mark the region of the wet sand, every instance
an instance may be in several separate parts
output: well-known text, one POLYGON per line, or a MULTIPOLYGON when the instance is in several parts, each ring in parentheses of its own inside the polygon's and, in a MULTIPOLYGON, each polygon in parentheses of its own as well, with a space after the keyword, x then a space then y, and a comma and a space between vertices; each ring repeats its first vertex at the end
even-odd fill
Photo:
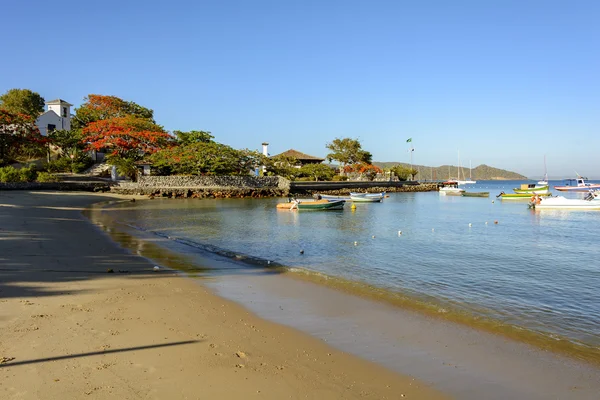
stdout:
POLYGON ((291 328, 261 319, 242 306, 218 296, 201 284, 165 268, 155 271, 153 263, 118 246, 82 216, 80 212, 93 203, 112 199, 116 196, 68 193, 0 191, 0 399, 127 398, 165 399, 170 398, 211 399, 265 398, 270 399, 295 398, 326 399, 350 398, 395 399, 440 399, 448 397, 407 374, 402 374, 333 348, 323 341, 291 328))
POLYGON ((337 348, 375 362, 401 374, 413 376, 456 398, 469 400, 488 399, 597 399, 600 392, 600 372, 596 366, 512 340, 500 335, 478 330, 459 324, 378 301, 331 288, 326 279, 313 282, 303 274, 291 273, 266 273, 261 268, 251 268, 235 259, 204 253, 197 249, 167 238, 117 225, 110 219, 110 209, 93 214, 91 219, 108 227, 117 226, 119 231, 110 233, 114 239, 145 256, 178 266, 192 263, 199 267, 212 267, 217 269, 201 275, 203 285, 213 289, 220 295, 237 302, 263 318, 302 330, 337 348), (174 251, 159 254, 162 247, 174 251), (177 260, 178 256, 189 258, 177 260))

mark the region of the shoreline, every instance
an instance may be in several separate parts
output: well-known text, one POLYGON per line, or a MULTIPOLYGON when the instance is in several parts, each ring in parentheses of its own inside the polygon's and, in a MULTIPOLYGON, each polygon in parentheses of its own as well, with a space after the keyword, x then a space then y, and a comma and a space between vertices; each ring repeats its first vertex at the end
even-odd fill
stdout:
POLYGON ((437 390, 371 362, 332 348, 320 340, 291 328, 261 319, 234 302, 221 298, 198 282, 163 269, 156 273, 148 260, 120 247, 82 216, 80 212, 98 201, 114 199, 119 196, 86 194, 2 192, 0 196, 1 240, 0 316, 3 322, 0 329, 3 340, 0 344, 1 369, 0 388, 4 398, 78 398, 92 394, 98 398, 131 397, 158 398, 187 397, 216 398, 316 398, 398 398, 401 394, 409 398, 428 400, 448 398, 437 390))
MULTIPOLYGON (((320 304, 312 304, 311 309, 316 310, 322 307, 335 297, 345 298, 342 302, 350 304, 356 302, 356 297, 363 297, 357 302, 373 309, 387 308, 390 314, 388 317, 393 318, 395 312, 408 321, 418 319, 422 327, 431 326, 440 329, 440 334, 431 339, 426 349, 436 349, 443 358, 454 359, 444 365, 471 364, 469 373, 477 375, 477 369, 486 370, 487 356, 498 357, 497 350, 505 351, 510 355, 503 358, 503 362, 492 362, 496 366, 504 364, 504 368, 514 368, 515 364, 521 366, 520 373, 535 376, 528 385, 520 381, 520 377, 511 372, 494 371, 497 375, 484 378, 490 380, 506 381, 500 389, 496 387, 493 391, 508 395, 516 387, 524 393, 533 388, 527 387, 536 384, 545 389, 532 389, 543 393, 540 397, 531 396, 527 398, 546 398, 551 394, 563 392, 571 398, 592 399, 588 391, 600 390, 597 381, 589 381, 589 376, 599 373, 596 366, 583 363, 575 358, 565 357, 556 352, 556 345, 549 354, 543 346, 532 347, 523 341, 523 336, 528 336, 527 332, 523 333, 515 327, 510 327, 520 341, 506 340, 510 333, 503 336, 495 328, 494 321, 476 321, 475 326, 462 324, 457 327, 454 320, 429 309, 407 307, 401 300, 399 308, 397 302, 389 301, 387 305, 378 298, 358 293, 341 285, 332 288, 331 280, 324 276, 305 277, 300 274, 267 274, 266 278, 259 272, 248 272, 243 266, 235 271, 225 272, 223 276, 218 272, 211 271, 217 275, 212 277, 208 270, 208 285, 218 290, 220 295, 233 300, 264 318, 300 329, 329 343, 344 350, 378 362, 403 374, 412 373, 386 361, 386 356, 381 353, 371 354, 356 347, 345 348, 344 343, 348 338, 338 340, 342 345, 336 344, 336 338, 318 335, 322 332, 309 323, 305 326, 297 325, 286 317, 278 314, 277 310, 268 310, 270 306, 255 307, 251 299, 257 290, 248 290, 242 282, 247 282, 248 287, 260 287, 276 301, 287 304, 289 299, 284 295, 277 297, 282 286, 293 291, 294 286, 302 283, 289 283, 290 280, 305 281, 302 287, 307 294, 294 299, 300 304, 313 294, 323 290, 328 293, 321 296, 320 304), (482 348, 475 354, 468 343, 462 350, 465 354, 450 354, 445 350, 439 348, 438 344, 445 342, 446 347, 460 347, 465 345, 464 337, 472 337, 477 346, 482 348), (264 284, 270 280, 278 283, 264 284), (449 334, 449 339, 444 337, 444 332, 449 334), (581 393, 571 391, 576 387, 581 393), (548 377, 544 376, 544 370, 549 373, 548 377)), ((190 245, 164 235, 156 236, 154 232, 137 231, 134 227, 130 227, 133 236, 143 241, 150 241, 156 246, 172 250, 177 254, 194 257, 194 249, 185 248, 190 245), (177 247, 174 251, 172 245, 177 247)), ((446 380, 446 372, 438 371, 434 365, 429 365, 419 358, 411 361, 422 364, 419 368, 421 380, 437 382, 446 380)), ((225 264, 242 264, 249 260, 253 267, 267 267, 258 260, 230 252, 220 252, 217 258, 225 258, 221 262, 225 264)), ((466 396, 456 387, 448 388, 441 385, 442 390, 460 398, 479 398, 466 396)), ((318 315, 303 315, 300 319, 315 320, 318 315)), ((338 317, 353 311, 345 309, 335 313, 338 317)), ((373 343, 360 343, 364 347, 373 347, 373 343)), ((404 343, 387 343, 391 348, 404 343)), ((465 380, 463 375, 463 385, 469 385, 474 383, 465 380)), ((486 388, 479 386, 480 393, 486 393, 486 388)), ((384 334, 380 332, 375 334, 367 332, 372 335, 384 334)), ((398 354, 404 358, 408 354, 398 354)), ((413 343, 409 345, 421 348, 413 343)), ((414 327, 413 321, 408 324, 414 327)), ((539 338, 533 334, 533 339, 539 338)))
MULTIPOLYGON (((292 278, 310 282, 349 294, 425 315, 439 320, 462 325, 469 328, 500 336, 535 347, 540 350, 571 358, 575 361, 589 363, 595 367, 600 367, 600 348, 588 343, 582 343, 554 333, 543 332, 508 323, 493 317, 481 309, 477 310, 466 308, 425 295, 418 296, 409 292, 395 291, 370 284, 300 268, 291 267, 224 248, 166 236, 158 232, 147 232, 136 227, 120 227, 127 229, 132 236, 149 235, 148 240, 155 240, 159 236, 161 243, 171 244, 172 241, 183 246, 192 246, 192 251, 197 250, 242 263, 251 268, 278 269, 292 278)), ((187 273, 195 271, 184 266, 189 261, 181 261, 173 264, 174 269, 182 270, 187 273)), ((149 258, 155 257, 150 253, 149 258)), ((111 225, 111 221, 104 221, 111 225)))

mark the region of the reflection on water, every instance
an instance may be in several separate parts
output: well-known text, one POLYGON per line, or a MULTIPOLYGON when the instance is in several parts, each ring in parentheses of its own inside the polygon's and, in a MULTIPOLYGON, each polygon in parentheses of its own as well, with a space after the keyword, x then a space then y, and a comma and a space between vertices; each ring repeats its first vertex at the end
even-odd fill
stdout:
POLYGON ((170 240, 208 250, 251 256, 255 262, 270 262, 369 284, 390 291, 408 293, 425 299, 432 298, 474 313, 483 313, 501 321, 568 338, 594 346, 600 345, 600 275, 596 261, 600 255, 596 243, 600 233, 600 212, 569 210, 529 210, 525 202, 502 202, 494 196, 501 191, 510 192, 519 182, 483 183, 466 190, 490 190, 490 198, 466 198, 426 193, 394 193, 381 204, 357 204, 354 211, 348 206, 342 212, 312 212, 276 210, 274 205, 283 199, 177 200, 154 200, 128 204, 110 213, 119 221, 170 240))

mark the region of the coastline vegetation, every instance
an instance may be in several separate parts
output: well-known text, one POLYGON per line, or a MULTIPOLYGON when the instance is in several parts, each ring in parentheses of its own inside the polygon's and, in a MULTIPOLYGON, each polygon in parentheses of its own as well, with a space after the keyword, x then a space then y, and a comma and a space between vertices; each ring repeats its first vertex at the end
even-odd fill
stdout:
MULTIPOLYGON (((420 172, 421 167, 398 163, 373 163, 371 153, 363 148, 359 140, 350 138, 336 138, 324 146, 330 151, 326 156, 329 164, 317 163, 303 163, 297 159, 283 155, 271 157, 250 149, 237 149, 217 141, 210 131, 197 130, 169 132, 155 121, 153 110, 115 96, 89 94, 71 118, 71 130, 55 130, 43 137, 34 121, 43 112, 44 100, 39 94, 27 89, 11 89, 0 97, 0 167, 18 163, 22 164, 44 157, 47 161, 38 167, 39 171, 81 173, 93 165, 91 153, 102 153, 106 155, 106 161, 117 168, 118 173, 135 181, 140 173, 140 164, 150 164, 154 175, 279 175, 291 180, 338 181, 350 179, 354 180, 397 179, 402 181, 414 178, 420 172)), ((525 179, 520 175, 482 165, 474 169, 476 179, 525 179)), ((444 177, 448 170, 445 166, 436 168, 436 174, 429 166, 430 176, 444 177)), ((419 175, 426 179, 426 172, 419 175)), ((15 174, 6 172, 6 176, 15 174)))

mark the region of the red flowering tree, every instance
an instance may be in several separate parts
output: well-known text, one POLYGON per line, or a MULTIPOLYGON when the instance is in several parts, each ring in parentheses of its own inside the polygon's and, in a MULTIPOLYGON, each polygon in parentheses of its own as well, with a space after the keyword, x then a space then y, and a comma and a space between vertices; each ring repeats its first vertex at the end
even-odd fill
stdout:
POLYGON ((111 157, 117 157, 137 160, 147 154, 151 154, 162 148, 169 146, 173 139, 162 127, 147 119, 137 117, 134 115, 129 115, 122 117, 118 117, 100 120, 90 123, 82 130, 83 138, 83 142, 87 144, 87 150, 106 151, 111 157))
POLYGON ((365 163, 356 163, 351 165, 347 165, 343 167, 343 171, 347 174, 352 173, 360 174, 362 176, 366 176, 368 180, 373 180, 378 173, 383 173, 382 169, 374 165, 365 163))
POLYGON ((111 96, 91 94, 85 98, 85 102, 75 110, 75 115, 72 122, 73 128, 78 129, 84 128, 89 124, 96 121, 129 116, 134 116, 141 119, 146 119, 153 123, 153 110, 144 107, 130 101, 126 101, 115 96, 111 96))
POLYGON ((44 152, 44 146, 47 141, 41 134, 32 117, 26 114, 14 113, 0 108, 0 166, 14 161, 22 157, 27 157, 31 155, 37 155, 44 152))

